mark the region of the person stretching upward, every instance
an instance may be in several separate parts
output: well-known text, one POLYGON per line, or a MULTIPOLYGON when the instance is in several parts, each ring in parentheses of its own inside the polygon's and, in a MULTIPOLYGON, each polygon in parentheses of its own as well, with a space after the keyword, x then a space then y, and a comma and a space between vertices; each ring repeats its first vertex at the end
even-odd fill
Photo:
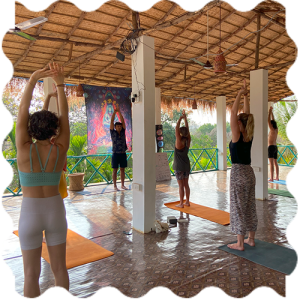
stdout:
POLYGON ((268 155, 270 166, 270 176, 271 174, 269 181, 273 181, 274 179, 274 165, 276 172, 276 176, 275 180, 278 181, 279 179, 279 167, 277 161, 277 154, 278 150, 277 146, 277 142, 276 142, 278 134, 278 129, 276 121, 274 119, 273 111, 273 107, 271 106, 269 110, 268 119, 268 123, 270 131, 268 137, 268 155))
POLYGON ((127 190, 128 188, 124 186, 125 174, 125 169, 127 166, 127 157, 126 152, 127 148, 125 130, 126 128, 124 119, 120 111, 118 103, 112 115, 111 120, 110 127, 110 131, 113 147, 112 162, 113 174, 113 178, 114 190, 116 191, 120 190, 117 187, 117 172, 120 164, 121 182, 121 188, 127 190), (121 122, 116 122, 114 125, 114 121, 116 113, 118 113, 120 118, 121 122))
POLYGON ((66 246, 67 224, 65 206, 59 191, 59 183, 69 144, 70 133, 68 115, 68 106, 64 90, 64 81, 63 68, 55 63, 50 63, 50 70, 44 69, 38 70, 32 74, 25 88, 21 101, 17 118, 16 133, 17 159, 20 181, 22 188, 23 196, 18 228, 20 244, 22 252, 24 271, 24 297, 33 297, 40 296, 39 280, 41 269, 41 259, 43 235, 44 230, 50 261, 50 266, 55 278, 55 285, 69 290, 69 279, 66 264, 66 246), (60 111, 58 117, 54 113, 44 110, 29 114, 29 109, 33 91, 38 80, 51 76, 56 84, 60 111), (59 128, 59 134, 53 145, 51 142, 52 138, 57 135, 59 128))
POLYGON ((188 153, 190 145, 191 139, 188 124, 187 117, 184 110, 183 110, 182 114, 179 119, 176 126, 175 131, 176 140, 175 143, 174 158, 173 167, 179 187, 180 203, 175 206, 182 208, 185 206, 190 206, 189 200, 190 194, 190 190, 188 182, 189 178, 190 168, 190 162, 188 157, 188 153), (180 122, 184 118, 185 126, 180 127, 180 122), (186 202, 183 204, 184 196, 184 190, 186 195, 186 202))
POLYGON ((232 132, 232 139, 229 146, 232 164, 230 179, 230 219, 231 231, 237 235, 237 243, 227 245, 229 248, 244 251, 244 242, 255 247, 255 241, 254 239, 258 221, 256 212, 255 191, 255 183, 256 181, 254 172, 251 166, 251 152, 254 130, 254 119, 252 114, 250 114, 250 109, 247 91, 246 81, 244 79, 244 84, 237 96, 231 110, 230 125, 232 132), (242 93, 244 96, 244 112, 239 114, 238 113, 242 93), (248 238, 244 240, 244 238, 247 232, 249 232, 248 238))

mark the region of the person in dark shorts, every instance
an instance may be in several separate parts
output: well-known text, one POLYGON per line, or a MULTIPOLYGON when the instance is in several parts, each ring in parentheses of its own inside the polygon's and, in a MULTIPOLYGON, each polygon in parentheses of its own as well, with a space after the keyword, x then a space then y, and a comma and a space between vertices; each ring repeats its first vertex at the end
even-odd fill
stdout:
POLYGON ((191 139, 188 124, 187 118, 184 109, 179 119, 176 126, 175 131, 176 139, 175 143, 174 158, 173 167, 179 187, 180 203, 175 206, 182 208, 185 206, 190 206, 189 200, 190 194, 190 190, 188 182, 190 170, 190 162, 188 157, 188 153, 190 145, 191 139), (180 122, 183 118, 186 126, 180 127, 180 122), (183 204, 184 198, 184 191, 186 195, 186 200, 183 204))
POLYGON ((117 104, 113 114, 112 114, 110 127, 110 131, 113 147, 112 161, 113 175, 113 182, 115 191, 118 191, 117 185, 116 180, 117 182, 117 173, 120 165, 121 181, 121 188, 127 190, 128 188, 124 186, 125 174, 125 169, 127 166, 127 157, 126 152, 127 148, 125 130, 126 128, 124 119, 119 109, 119 105, 117 104), (121 121, 114 124, 114 121, 116 113, 119 113, 119 117, 121 121))
POLYGON ((268 119, 268 123, 270 131, 269 130, 268 141, 268 155, 270 167, 270 177, 269 181, 273 181, 274 179, 274 167, 275 165, 276 175, 275 180, 279 181, 279 167, 277 161, 277 154, 278 150, 277 147, 277 143, 278 129, 276 121, 274 119, 273 111, 273 107, 271 106, 269 110, 268 119))

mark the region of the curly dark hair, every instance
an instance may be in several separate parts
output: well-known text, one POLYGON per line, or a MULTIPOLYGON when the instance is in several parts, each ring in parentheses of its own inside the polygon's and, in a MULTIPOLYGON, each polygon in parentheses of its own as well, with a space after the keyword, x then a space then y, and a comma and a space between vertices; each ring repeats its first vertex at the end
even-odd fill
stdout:
POLYGON ((31 114, 29 117, 28 128, 28 134, 33 138, 37 140, 45 140, 49 139, 57 134, 57 130, 59 126, 59 120, 56 114, 52 112, 46 110, 42 110, 31 114))

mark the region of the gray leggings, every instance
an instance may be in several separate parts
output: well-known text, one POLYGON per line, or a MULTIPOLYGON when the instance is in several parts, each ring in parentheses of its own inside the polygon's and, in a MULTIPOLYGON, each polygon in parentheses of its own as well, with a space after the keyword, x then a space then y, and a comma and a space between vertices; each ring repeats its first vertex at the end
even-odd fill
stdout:
POLYGON ((43 232, 45 229, 45 235, 47 246, 53 246, 58 245, 66 242, 67 228, 66 212, 65 210, 64 203, 60 195, 56 195, 56 196, 44 198, 34 198, 24 197, 22 203, 21 211, 19 221, 19 238, 22 250, 29 250, 38 248, 42 246, 43 232))

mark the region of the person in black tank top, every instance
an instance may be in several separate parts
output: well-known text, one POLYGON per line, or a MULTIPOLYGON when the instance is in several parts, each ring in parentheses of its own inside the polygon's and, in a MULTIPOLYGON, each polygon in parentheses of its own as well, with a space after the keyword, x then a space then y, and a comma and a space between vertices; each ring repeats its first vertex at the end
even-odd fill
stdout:
POLYGON ((244 251, 244 242, 255 247, 255 241, 254 239, 257 228, 257 219, 255 197, 255 176, 251 165, 251 148, 253 139, 254 123, 253 115, 250 112, 249 101, 247 95, 247 91, 246 80, 244 80, 244 84, 238 94, 231 110, 230 124, 232 132, 232 139, 229 146, 231 156, 232 166, 230 180, 230 217, 231 231, 237 235, 237 243, 227 245, 229 248, 244 251), (239 114, 238 113, 242 93, 244 96, 244 112, 239 114), (244 238, 247 232, 249 232, 248 238, 244 240, 244 238))
POLYGON ((180 203, 175 206, 182 208, 185 206, 190 206, 189 200, 190 194, 190 190, 188 182, 190 170, 190 162, 188 157, 188 153, 190 145, 191 139, 188 124, 187 118, 183 109, 182 115, 179 119, 176 126, 175 131, 176 139, 175 143, 174 158, 173 167, 179 187, 180 203), (180 123, 183 118, 186 126, 180 128, 180 123), (184 192, 186 195, 186 202, 183 204, 184 196, 184 192))

